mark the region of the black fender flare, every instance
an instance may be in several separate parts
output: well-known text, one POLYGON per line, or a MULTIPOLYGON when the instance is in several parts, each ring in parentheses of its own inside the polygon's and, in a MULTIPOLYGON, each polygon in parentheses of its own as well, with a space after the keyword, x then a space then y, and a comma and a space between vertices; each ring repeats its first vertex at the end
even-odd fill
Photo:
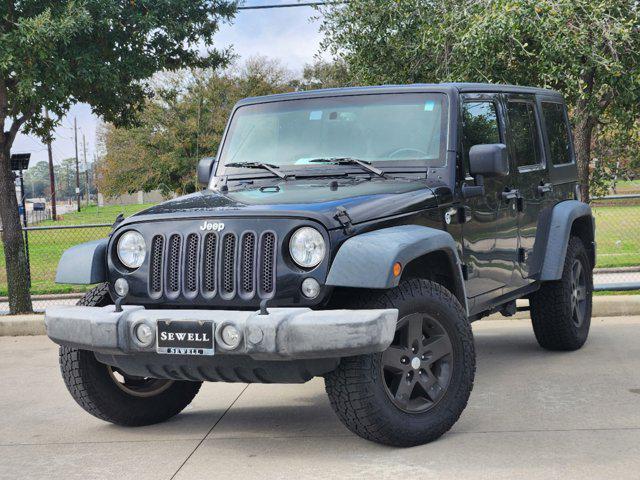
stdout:
POLYGON ((399 262, 403 268, 413 260, 433 252, 442 251, 446 253, 455 276, 454 281, 457 291, 453 292, 468 313, 466 291, 456 242, 448 232, 419 225, 403 225, 378 230, 357 235, 346 240, 340 247, 331 265, 326 283, 330 286, 375 289, 388 289, 396 287, 399 283, 401 276, 395 276, 393 272, 394 263, 399 262))
MULTIPOLYGON (((540 280, 545 281, 551 281, 561 279, 568 243, 574 221, 582 217, 589 217, 593 230, 593 238, 595 238, 595 223, 590 206, 586 203, 575 200, 568 200, 559 203, 553 207, 546 237, 544 253, 544 258, 540 273, 540 280)), ((593 260, 595 265, 595 257, 593 260)))
POLYGON ((76 245, 66 250, 62 255, 58 264, 55 281, 56 283, 71 284, 95 284, 107 282, 106 257, 108 238, 92 241, 76 245))

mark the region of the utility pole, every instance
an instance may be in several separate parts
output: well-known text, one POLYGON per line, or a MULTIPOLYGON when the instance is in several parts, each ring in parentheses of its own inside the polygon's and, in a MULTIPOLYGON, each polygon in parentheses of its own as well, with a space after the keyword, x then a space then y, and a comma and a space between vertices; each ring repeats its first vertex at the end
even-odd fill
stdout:
MULTIPOLYGON (((57 219, 56 198, 55 175, 53 162, 51 141, 50 137, 47 137, 47 145, 48 155, 50 184, 51 198, 52 218, 54 221, 57 219)), ((48 121, 49 118, 48 111, 45 109, 45 116, 48 121)))
POLYGON ((78 149, 77 126, 77 119, 78 118, 74 117, 74 129, 75 151, 76 177, 76 187, 77 207, 77 211, 80 212, 81 210, 80 187, 79 168, 78 149))
POLYGON ((89 174, 87 161, 86 150, 86 142, 85 135, 83 132, 82 136, 83 144, 83 154, 85 173, 85 177, 86 199, 86 206, 89 207, 90 190, 89 179, 89 174))

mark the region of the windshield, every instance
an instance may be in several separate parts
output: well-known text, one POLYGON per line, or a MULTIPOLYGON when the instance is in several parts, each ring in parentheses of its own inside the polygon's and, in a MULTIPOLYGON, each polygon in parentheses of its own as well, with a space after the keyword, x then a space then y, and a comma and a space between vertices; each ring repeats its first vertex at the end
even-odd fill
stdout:
POLYGON ((445 164, 447 121, 446 96, 438 93, 403 93, 345 96, 291 100, 243 106, 237 109, 232 119, 220 157, 221 174, 249 173, 249 169, 238 166, 224 168, 226 164, 246 162, 260 162, 286 169, 328 168, 326 164, 315 163, 311 160, 351 157, 368 162, 384 164, 388 168, 407 166, 437 167, 445 164))

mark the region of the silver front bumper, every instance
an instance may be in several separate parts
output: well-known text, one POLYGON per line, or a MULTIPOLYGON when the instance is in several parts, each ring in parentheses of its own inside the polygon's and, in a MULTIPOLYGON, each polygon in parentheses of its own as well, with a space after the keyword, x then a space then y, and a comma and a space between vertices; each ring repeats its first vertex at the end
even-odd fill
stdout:
POLYGON ((257 360, 334 358, 383 351, 389 346, 395 333, 398 311, 394 309, 354 310, 312 310, 308 308, 269 308, 269 315, 261 315, 257 312, 222 310, 148 310, 141 306, 124 306, 122 312, 116 312, 114 306, 100 307, 69 306, 47 308, 45 318, 47 335, 56 343, 106 354, 121 355, 131 355, 155 352, 155 343, 148 347, 141 347, 133 338, 134 327, 141 322, 149 324, 155 333, 157 320, 181 321, 196 320, 213 321, 216 326, 231 323, 242 332, 242 341, 236 349, 228 350, 216 338, 215 355, 246 355, 257 360))

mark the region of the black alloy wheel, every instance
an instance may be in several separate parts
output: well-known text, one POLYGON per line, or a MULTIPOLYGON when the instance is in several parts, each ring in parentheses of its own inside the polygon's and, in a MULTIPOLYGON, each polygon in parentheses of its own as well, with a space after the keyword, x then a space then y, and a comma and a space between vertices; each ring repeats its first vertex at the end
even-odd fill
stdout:
POLYGON ((382 355, 382 370, 386 392, 395 406, 408 413, 421 413, 432 409, 444 395, 451 380, 453 366, 452 361, 453 347, 447 332, 435 318, 424 313, 413 313, 400 320, 393 343, 382 355))

